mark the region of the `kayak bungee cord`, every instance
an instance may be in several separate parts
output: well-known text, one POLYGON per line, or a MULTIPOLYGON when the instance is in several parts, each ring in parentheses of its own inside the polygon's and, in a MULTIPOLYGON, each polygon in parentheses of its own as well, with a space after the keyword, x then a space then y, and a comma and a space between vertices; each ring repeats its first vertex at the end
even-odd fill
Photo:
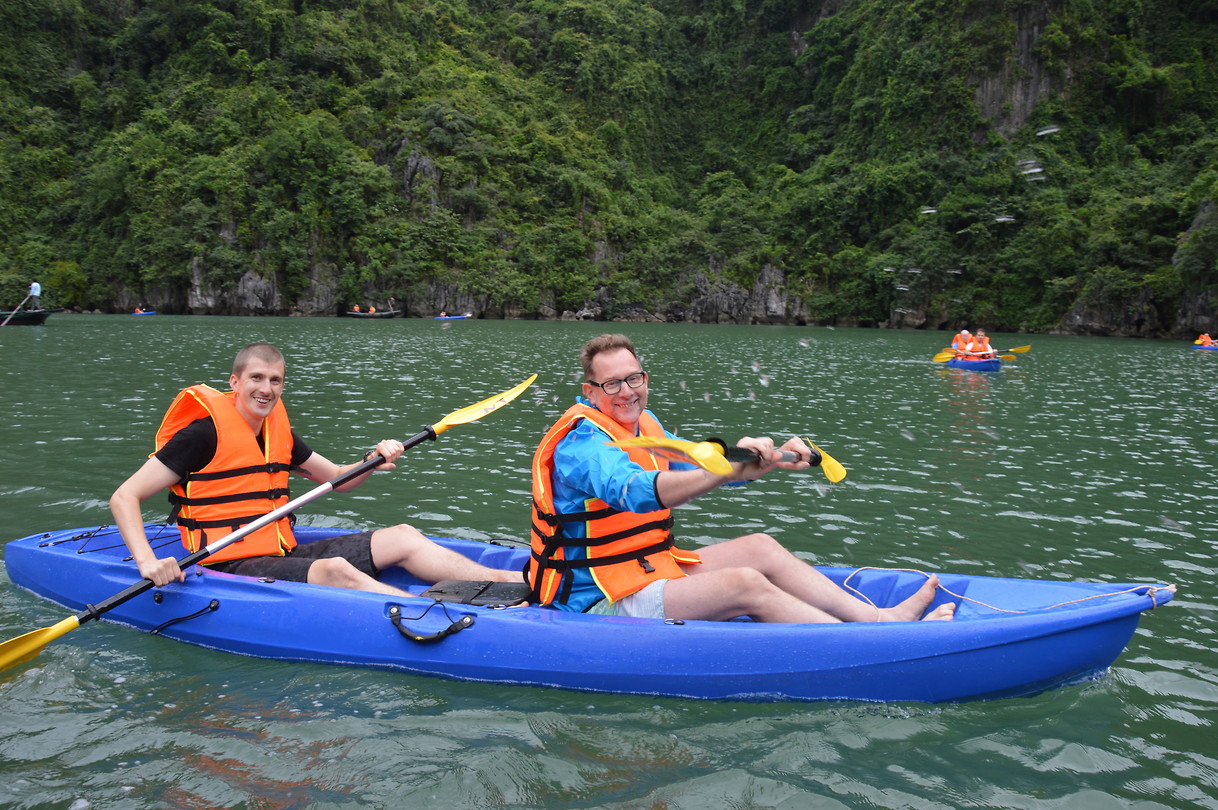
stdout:
MULTIPOLYGON (((1018 610, 1006 609, 991 605, 979 600, 956 593, 940 583, 937 588, 956 599, 969 602, 1000 613, 1015 614, 1029 613, 1033 610, 1050 610, 1077 604, 1095 599, 1108 598, 1129 594, 1139 594, 1148 596, 1151 600, 1151 610, 1155 609, 1161 604, 1157 597, 1161 590, 1173 595, 1178 591, 1174 584, 1160 585, 1135 585, 1123 590, 1102 593, 1032 609, 1018 610)), ((911 573, 918 574, 930 579, 931 575, 919 569, 864 566, 856 569, 843 580, 842 587, 856 595, 860 599, 880 611, 871 599, 850 585, 850 580, 864 571, 911 573)))

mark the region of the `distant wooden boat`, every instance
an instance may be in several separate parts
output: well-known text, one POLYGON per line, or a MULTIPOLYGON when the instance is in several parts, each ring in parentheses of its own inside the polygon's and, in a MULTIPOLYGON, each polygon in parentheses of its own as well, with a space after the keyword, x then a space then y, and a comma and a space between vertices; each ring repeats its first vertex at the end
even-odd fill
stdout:
POLYGON ((0 311, 0 324, 12 326, 17 325, 43 325, 52 313, 63 310, 43 309, 45 310, 19 310, 15 312, 11 311, 0 311))
POLYGON ((375 311, 374 312, 362 311, 346 311, 346 317, 369 319, 378 319, 393 318, 401 313, 397 310, 375 311))

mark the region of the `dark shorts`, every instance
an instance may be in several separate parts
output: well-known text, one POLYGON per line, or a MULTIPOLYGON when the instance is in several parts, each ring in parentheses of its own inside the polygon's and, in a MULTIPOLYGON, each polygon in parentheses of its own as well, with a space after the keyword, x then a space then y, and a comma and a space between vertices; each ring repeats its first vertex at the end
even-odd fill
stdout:
POLYGON ((357 533, 337 536, 299 545, 285 556, 264 556, 228 561, 206 566, 213 570, 253 577, 263 577, 287 581, 308 582, 308 569, 316 559, 343 557, 360 571, 374 578, 378 577, 380 570, 373 564, 370 544, 373 531, 357 533))

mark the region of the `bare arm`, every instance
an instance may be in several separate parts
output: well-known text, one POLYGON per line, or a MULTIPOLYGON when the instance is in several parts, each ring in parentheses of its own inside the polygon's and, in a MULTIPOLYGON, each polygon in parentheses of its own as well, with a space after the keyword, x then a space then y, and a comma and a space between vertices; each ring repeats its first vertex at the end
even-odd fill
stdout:
MULTIPOLYGON (((304 463, 296 468, 297 472, 309 480, 319 483, 324 483, 330 481, 349 470, 359 465, 362 461, 339 466, 315 451, 304 463)), ((404 453, 404 444, 395 440, 383 440, 376 445, 375 452, 385 458, 386 462, 376 467, 375 471, 396 469, 395 461, 404 453)), ((339 487, 335 491, 346 492, 354 489, 362 484, 368 478, 371 472, 359 476, 339 487)))
POLYGON ((754 462, 732 462, 732 474, 720 476, 701 469, 693 470, 671 470, 660 473, 656 482, 657 493, 662 503, 671 508, 687 503, 695 498, 727 483, 756 480, 777 467, 794 470, 802 470, 810 466, 808 461, 788 462, 773 461, 779 451, 791 450, 804 459, 811 458, 811 449, 800 439, 794 436, 776 450, 772 439, 765 437, 760 438, 744 437, 736 445, 757 451, 761 460, 754 462))
POLYGON ((115 523, 139 570, 140 575, 160 587, 174 580, 183 581, 184 575, 173 556, 158 559, 145 534, 141 505, 143 501, 167 488, 178 481, 179 476, 154 457, 149 459, 113 493, 110 499, 110 507, 115 523))

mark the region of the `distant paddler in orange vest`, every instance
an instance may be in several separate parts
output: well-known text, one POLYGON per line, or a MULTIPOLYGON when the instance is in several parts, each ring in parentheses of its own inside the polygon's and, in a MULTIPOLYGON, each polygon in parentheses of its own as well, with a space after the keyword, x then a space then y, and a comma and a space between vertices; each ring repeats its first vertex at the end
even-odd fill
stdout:
POLYGON ((964 357, 968 346, 971 342, 973 338, 972 334, 966 329, 962 329, 952 340, 951 344, 951 348, 957 352, 957 359, 964 357))
POLYGON ((1207 346, 1215 345, 1215 342, 1208 333, 1202 333, 1195 342, 1196 345, 1207 346))
POLYGON ((354 305, 352 311, 358 313, 362 311, 361 306, 357 304, 358 305, 354 305))
POLYGON ((997 355, 992 348, 984 329, 978 329, 971 342, 967 347, 971 359, 982 360, 987 359, 991 359, 997 355))

